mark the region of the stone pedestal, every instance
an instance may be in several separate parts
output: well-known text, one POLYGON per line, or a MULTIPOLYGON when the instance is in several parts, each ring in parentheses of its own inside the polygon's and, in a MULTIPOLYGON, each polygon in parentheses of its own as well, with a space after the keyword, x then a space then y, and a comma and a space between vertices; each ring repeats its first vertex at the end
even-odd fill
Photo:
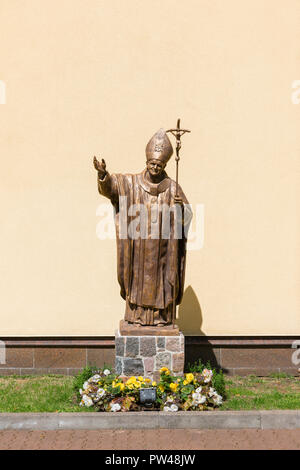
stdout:
POLYGON ((121 320, 120 323, 119 332, 121 336, 176 336, 180 335, 180 331, 177 325, 155 326, 143 326, 136 324, 131 324, 124 320, 121 320))
POLYGON ((116 373, 121 376, 125 377, 134 376, 141 376, 148 377, 152 380, 159 380, 159 370, 163 367, 167 367, 170 371, 172 375, 183 375, 184 367, 184 337, 181 332, 176 336, 172 335, 164 336, 155 335, 157 336, 142 335, 134 336, 122 335, 117 330, 115 338, 116 357, 115 364, 116 373))

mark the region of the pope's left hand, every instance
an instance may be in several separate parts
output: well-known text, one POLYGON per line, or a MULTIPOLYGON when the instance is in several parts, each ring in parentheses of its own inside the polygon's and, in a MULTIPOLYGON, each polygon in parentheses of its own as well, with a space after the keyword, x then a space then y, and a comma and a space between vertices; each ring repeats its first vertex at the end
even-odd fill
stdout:
POLYGON ((184 202, 183 204, 183 199, 181 197, 177 196, 174 197, 174 202, 175 204, 179 204, 183 206, 184 202))

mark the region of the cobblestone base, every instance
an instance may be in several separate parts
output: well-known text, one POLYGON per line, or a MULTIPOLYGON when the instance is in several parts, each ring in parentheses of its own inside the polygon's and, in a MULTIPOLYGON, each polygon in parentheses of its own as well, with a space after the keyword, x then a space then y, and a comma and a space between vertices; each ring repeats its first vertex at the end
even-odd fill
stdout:
POLYGON ((182 375, 184 370, 184 337, 182 333, 177 336, 121 336, 117 330, 115 338, 116 357, 115 362, 116 373, 122 376, 144 376, 154 380, 158 379, 159 375, 159 369, 162 367, 167 367, 173 375, 182 375))

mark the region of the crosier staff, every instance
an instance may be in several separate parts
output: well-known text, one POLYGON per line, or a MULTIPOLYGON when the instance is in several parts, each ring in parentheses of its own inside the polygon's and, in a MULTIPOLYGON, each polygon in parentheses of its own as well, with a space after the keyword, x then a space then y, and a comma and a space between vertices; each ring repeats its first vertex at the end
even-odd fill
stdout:
MULTIPOLYGON (((192 131, 185 129, 180 129, 180 118, 177 121, 177 128, 167 130, 166 133, 170 132, 176 139, 176 155, 175 159, 176 163, 176 187, 175 198, 179 198, 178 189, 178 178, 179 162, 180 158, 179 154, 181 147, 181 136, 186 133, 190 133, 192 131)), ((176 312, 176 294, 177 272, 177 268, 176 264, 177 256, 176 252, 174 255, 174 286, 173 303, 172 320, 173 328, 175 328, 176 312)))

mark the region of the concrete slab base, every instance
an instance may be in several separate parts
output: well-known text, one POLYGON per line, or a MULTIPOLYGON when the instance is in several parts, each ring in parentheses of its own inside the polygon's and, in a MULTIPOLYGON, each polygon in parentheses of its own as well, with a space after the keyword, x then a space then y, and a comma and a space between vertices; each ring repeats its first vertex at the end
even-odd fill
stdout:
POLYGON ((88 430, 99 429, 214 429, 295 429, 300 428, 300 410, 274 410, 270 411, 218 411, 196 412, 141 412, 115 413, 101 412, 59 413, 0 413, 0 430, 45 430, 84 429, 88 430))

